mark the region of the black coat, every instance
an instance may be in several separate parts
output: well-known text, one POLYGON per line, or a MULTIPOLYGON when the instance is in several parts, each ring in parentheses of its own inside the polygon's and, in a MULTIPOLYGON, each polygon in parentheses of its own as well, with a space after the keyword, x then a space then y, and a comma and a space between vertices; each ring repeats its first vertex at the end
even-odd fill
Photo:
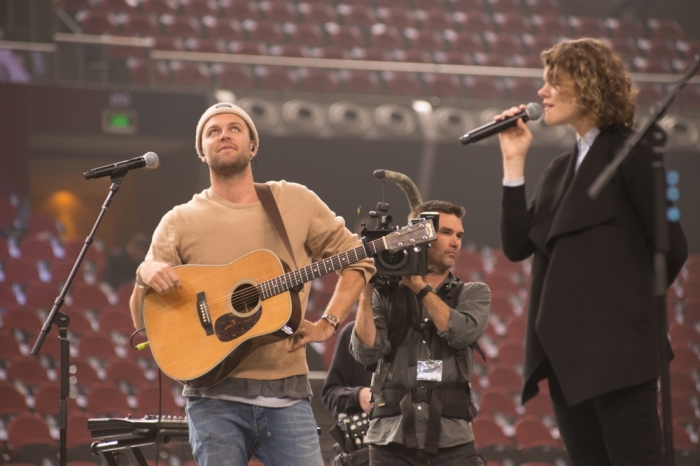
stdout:
MULTIPOLYGON (((597 395, 653 379, 660 375, 658 326, 653 295, 653 222, 652 151, 647 148, 636 149, 595 201, 588 197, 587 190, 631 131, 605 130, 598 136, 574 176, 575 150, 557 157, 544 171, 531 204, 527 207, 524 187, 504 187, 501 233, 505 255, 512 261, 522 260, 534 253, 525 349, 523 403, 537 393, 537 383, 543 376, 540 365, 548 357, 569 404, 573 405, 597 395)), ((679 223, 670 223, 671 250, 668 256, 668 283, 672 282, 687 257, 687 243, 679 223)))

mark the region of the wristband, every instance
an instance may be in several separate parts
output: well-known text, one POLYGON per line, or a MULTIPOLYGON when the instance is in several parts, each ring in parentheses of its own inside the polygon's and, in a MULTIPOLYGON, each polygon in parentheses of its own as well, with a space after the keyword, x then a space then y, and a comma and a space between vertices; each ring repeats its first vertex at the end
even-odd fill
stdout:
POLYGON ((434 291, 433 287, 429 284, 427 284, 424 288, 417 293, 416 292, 416 296, 419 302, 421 302, 425 296, 429 293, 434 292, 434 291))

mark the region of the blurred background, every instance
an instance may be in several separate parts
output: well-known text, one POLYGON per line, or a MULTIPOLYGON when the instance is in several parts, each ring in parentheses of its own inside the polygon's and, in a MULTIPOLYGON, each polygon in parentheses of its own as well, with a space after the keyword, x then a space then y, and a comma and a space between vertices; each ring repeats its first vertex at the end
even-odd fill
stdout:
MULTIPOLYGON (((440 198, 466 206, 465 239, 455 273, 465 280, 486 281, 494 293, 491 324, 482 340, 490 358, 478 362, 473 383, 481 413, 475 422, 477 443, 494 464, 567 464, 544 385, 540 396, 523 408, 517 398, 530 264, 508 262, 500 249, 501 160, 496 137, 465 147, 457 139, 511 105, 536 102, 542 74, 539 52, 564 38, 597 37, 609 42, 624 59, 639 90, 638 122, 644 122, 651 106, 660 101, 700 49, 700 11, 695 3, 681 0, 227 0, 0 0, 0 443, 0 461, 56 465, 58 340, 53 329, 38 359, 27 355, 98 214, 110 188, 109 179, 85 181, 81 175, 89 169, 156 151, 161 160, 159 169, 129 172, 107 212, 62 310, 71 316, 72 371, 69 417, 70 460, 92 461, 87 418, 155 414, 158 410, 157 369, 148 351, 136 352, 127 345, 133 327, 127 310, 133 274, 163 213, 209 186, 207 167, 195 156, 194 133, 200 114, 215 101, 233 101, 250 113, 262 138, 254 174, 257 181, 285 179, 307 185, 356 232, 380 200, 390 203, 395 225, 404 223, 410 207, 398 186, 372 178, 376 168, 402 172, 416 181, 424 199, 440 198)), ((679 174, 677 203, 693 255, 668 295, 668 319, 676 358, 672 366, 673 414, 678 464, 698 464, 700 340, 700 184, 693 181, 700 171, 700 78, 696 75, 675 101, 661 123, 669 135, 665 166, 679 174)), ((576 143, 571 129, 530 122, 535 138, 525 171, 529 194, 549 161, 576 143)), ((315 396, 313 402, 327 461, 333 454, 327 428, 335 422, 320 404, 320 388, 333 355, 334 341, 306 348, 315 396)), ((312 320, 321 314, 335 286, 333 274, 313 283, 308 313, 312 320)), ((163 412, 180 416, 182 402, 176 382, 163 380, 163 412)), ((174 465, 189 459, 187 448, 179 445, 159 451, 160 459, 174 465)))

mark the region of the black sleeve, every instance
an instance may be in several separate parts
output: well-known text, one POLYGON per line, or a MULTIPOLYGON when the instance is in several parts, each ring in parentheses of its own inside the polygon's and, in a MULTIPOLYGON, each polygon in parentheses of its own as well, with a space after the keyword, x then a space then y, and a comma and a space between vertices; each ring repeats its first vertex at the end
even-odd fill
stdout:
POLYGON ((525 185, 514 187, 503 186, 502 208, 501 215, 501 240, 504 253, 508 259, 514 262, 523 260, 529 257, 534 251, 534 243, 529 239, 529 234, 532 222, 532 214, 535 207, 528 208, 525 193, 525 185))
POLYGON ((371 374, 363 369, 364 367, 355 361, 349 351, 350 339, 354 323, 350 323, 341 330, 337 341, 333 359, 321 392, 323 405, 336 417, 341 413, 356 412, 361 411, 358 395, 359 390, 363 387, 369 387, 371 380, 371 374))

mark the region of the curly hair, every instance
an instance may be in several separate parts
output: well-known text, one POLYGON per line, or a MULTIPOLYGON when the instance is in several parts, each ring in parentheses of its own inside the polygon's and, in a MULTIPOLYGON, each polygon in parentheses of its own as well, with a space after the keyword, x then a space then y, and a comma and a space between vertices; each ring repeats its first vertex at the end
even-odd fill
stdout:
POLYGON ((586 116, 590 116, 601 129, 612 127, 632 127, 634 123, 637 91, 633 88, 631 78, 619 56, 604 42, 598 39, 584 38, 561 42, 542 52, 541 57, 546 70, 546 79, 556 90, 565 91, 567 77, 573 80, 573 92, 578 106, 586 116))

